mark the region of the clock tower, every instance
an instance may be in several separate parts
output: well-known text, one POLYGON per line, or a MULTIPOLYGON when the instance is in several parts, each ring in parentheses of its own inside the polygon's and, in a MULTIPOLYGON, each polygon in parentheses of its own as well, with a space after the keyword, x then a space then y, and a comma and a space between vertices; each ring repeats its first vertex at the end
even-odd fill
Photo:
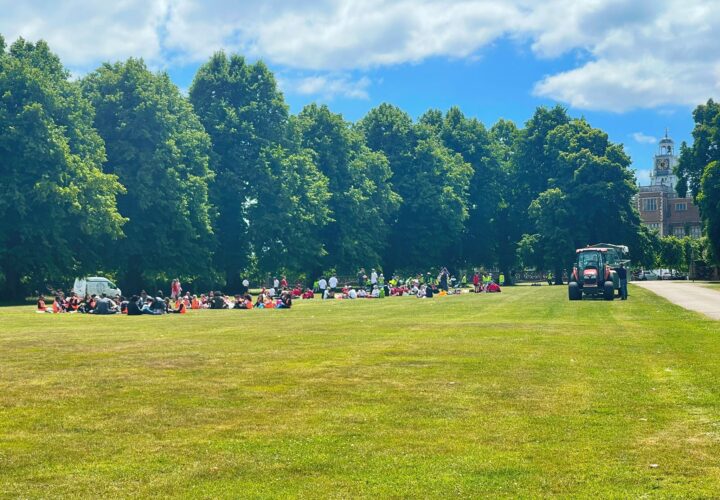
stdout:
POLYGON ((650 186, 665 186, 667 190, 675 191, 675 186, 677 183, 677 177, 674 175, 673 170, 677 163, 677 158, 674 151, 674 141, 668 135, 666 129, 665 137, 660 140, 657 154, 654 157, 654 163, 652 172, 650 176, 650 186))

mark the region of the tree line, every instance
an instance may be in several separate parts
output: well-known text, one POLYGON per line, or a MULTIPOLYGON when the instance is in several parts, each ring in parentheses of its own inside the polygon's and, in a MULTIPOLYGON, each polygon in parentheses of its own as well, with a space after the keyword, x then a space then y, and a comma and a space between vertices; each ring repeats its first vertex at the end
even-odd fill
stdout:
POLYGON ((275 273, 311 279, 330 270, 346 276, 361 268, 377 267, 387 272, 415 272, 443 266, 467 269, 480 266, 502 270, 507 276, 521 266, 551 269, 557 277, 572 261, 575 248, 599 241, 628 244, 637 263, 655 260, 655 235, 641 225, 634 203, 635 179, 623 147, 583 119, 571 118, 563 107, 538 108, 522 128, 504 119, 487 128, 455 107, 445 112, 431 109, 416 120, 394 105, 384 103, 353 124, 324 105, 310 104, 296 115, 291 114, 273 74, 263 62, 250 63, 238 54, 216 53, 199 68, 186 97, 165 73, 152 73, 139 58, 108 64, 75 81, 46 43, 18 40, 8 48, 0 36, 0 286, 5 297, 18 297, 47 283, 65 283, 79 275, 99 273, 115 277, 124 289, 135 290, 179 278, 202 286, 235 290, 243 277, 275 273))

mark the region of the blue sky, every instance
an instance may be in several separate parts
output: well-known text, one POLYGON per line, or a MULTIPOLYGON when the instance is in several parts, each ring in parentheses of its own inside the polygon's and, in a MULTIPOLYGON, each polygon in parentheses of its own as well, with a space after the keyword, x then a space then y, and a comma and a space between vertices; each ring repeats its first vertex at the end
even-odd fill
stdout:
POLYGON ((311 2, 287 0, 118 0, 111 2, 84 0, 30 0, 23 2, 0 0, 0 31, 10 42, 19 36, 32 40, 45 38, 74 75, 81 76, 103 62, 141 56, 152 69, 167 71, 181 89, 187 89, 197 68, 216 50, 241 53, 252 61, 262 59, 274 71, 293 113, 312 102, 323 102, 352 122, 382 102, 391 102, 416 117, 432 107, 445 110, 454 105, 490 126, 501 117, 522 125, 539 105, 562 104, 574 116, 584 116, 592 125, 606 131, 614 142, 624 143, 640 181, 645 183, 657 141, 667 127, 676 144, 691 138, 693 107, 720 93, 720 55, 716 49, 715 33, 720 32, 720 15, 712 0, 503 0, 395 0, 318 0, 311 2))

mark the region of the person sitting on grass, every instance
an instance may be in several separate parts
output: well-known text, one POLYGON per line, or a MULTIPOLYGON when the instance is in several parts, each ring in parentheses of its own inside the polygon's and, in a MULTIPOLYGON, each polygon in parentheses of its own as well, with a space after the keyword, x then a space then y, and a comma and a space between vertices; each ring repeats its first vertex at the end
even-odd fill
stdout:
POLYGON ((141 313, 144 314, 155 315, 159 315, 163 313, 159 311, 158 311, 153 308, 154 303, 154 299, 153 298, 148 296, 145 301, 141 309, 141 313))
POLYGON ((168 310, 169 313, 182 314, 186 314, 187 309, 184 302, 182 298, 178 298, 175 303, 175 307, 168 310))
POLYGON ((272 298, 268 295, 266 295, 264 299, 264 308, 269 309, 275 308, 275 303, 272 298))
POLYGON ((371 294, 371 298, 380 298, 380 290, 377 284, 375 285, 373 285, 372 293, 371 294))
POLYGON ((46 305, 44 296, 40 295, 38 298, 37 305, 37 312, 43 312, 41 313, 52 312, 50 311, 49 311, 46 305))
POLYGON ((114 314, 118 312, 117 305, 103 293, 97 301, 95 309, 93 314, 100 315, 105 315, 114 314))
POLYGON ((133 295, 130 299, 127 304, 127 315, 129 316, 142 315, 141 307, 139 303, 140 299, 137 295, 133 295))
POLYGON ((76 293, 72 292, 71 296, 67 301, 67 310, 71 312, 76 312, 78 309, 80 305, 80 300, 76 293))
POLYGON ((292 307, 292 298, 291 294, 287 292, 283 292, 280 297, 279 301, 277 302, 276 307, 279 309, 286 308, 288 309, 292 307))
POLYGON ((63 299, 61 295, 57 294, 59 295, 56 295, 52 305, 52 312, 55 313, 62 313, 66 312, 66 307, 63 299))
POLYGON ((350 288, 347 294, 348 299, 357 299, 358 295, 357 291, 353 288, 350 288))
POLYGON ((294 288, 292 291, 293 298, 300 298, 302 295, 302 287, 300 283, 298 283, 294 288))

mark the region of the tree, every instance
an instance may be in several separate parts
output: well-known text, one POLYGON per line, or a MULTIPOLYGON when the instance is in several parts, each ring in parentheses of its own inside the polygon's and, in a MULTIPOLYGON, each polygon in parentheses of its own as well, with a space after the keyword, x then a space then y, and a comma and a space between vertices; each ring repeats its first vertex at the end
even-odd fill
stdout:
POLYGON ((683 143, 677 172, 680 178, 678 185, 678 191, 681 196, 685 195, 688 188, 691 192, 700 209, 701 216, 704 222, 704 227, 714 254, 720 255, 720 174, 720 103, 716 103, 711 99, 704 105, 698 106, 693 113, 695 124, 693 131, 693 144, 689 147, 683 143))
POLYGON ((640 224, 639 217, 631 200, 635 193, 634 176, 629 169, 630 161, 621 146, 610 143, 606 133, 592 127, 584 120, 572 120, 547 131, 544 158, 541 168, 549 178, 545 181, 550 188, 539 194, 530 207, 530 221, 534 226, 533 234, 539 234, 540 255, 544 255, 548 267, 552 268, 559 283, 564 265, 572 261, 574 249, 588 244, 602 242, 631 244, 637 240, 640 224))
POLYGON ((535 253, 542 261, 545 267, 553 270, 558 283, 562 283, 562 271, 571 260, 577 245, 573 234, 574 228, 574 208, 569 197, 558 188, 551 188, 540 194, 531 204, 529 210, 529 216, 535 227, 535 253))
MULTIPOLYGON (((211 167, 216 176, 210 190, 210 199, 218 211, 216 226, 218 247, 215 257, 216 266, 223 274, 228 288, 237 288, 248 265, 253 246, 248 233, 248 210, 250 205, 258 202, 253 185, 256 170, 264 170, 266 158, 264 150, 288 146, 288 108, 272 74, 262 62, 247 64, 242 56, 217 52, 198 70, 190 89, 189 98, 212 142, 211 167)), ((256 228, 252 234, 261 235, 261 228, 256 228)))
POLYGON ((701 179, 700 190, 698 197, 699 207, 705 223, 705 231, 712 247, 712 251, 715 256, 720 256, 720 161, 714 160, 708 164, 705 168, 701 179))
MULTIPOLYGON (((499 268, 508 279, 508 283, 512 284, 512 269, 516 266, 518 258, 518 235, 521 235, 525 213, 517 203, 515 199, 517 185, 515 183, 517 171, 514 167, 514 158, 521 133, 513 122, 500 119, 490 130, 491 143, 494 153, 500 164, 497 182, 497 188, 500 195, 492 221, 492 234, 494 234, 494 244, 492 249, 499 268)), ((526 246, 531 242, 525 242, 526 246)))
POLYGON ((364 266, 378 267, 388 243, 389 223, 400 203, 398 195, 392 190, 390 167, 384 154, 372 151, 364 145, 362 136, 345 122, 340 115, 331 113, 327 106, 312 105, 305 107, 297 117, 297 127, 300 134, 302 147, 314 151, 318 167, 329 180, 330 199, 328 203, 332 220, 322 231, 322 239, 325 243, 327 254, 316 274, 324 269, 335 268, 339 273, 349 274, 364 266))
POLYGON ((413 152, 412 163, 414 168, 408 171, 402 176, 398 176, 395 184, 404 201, 400 209, 393 236, 397 256, 394 261, 395 266, 410 269, 420 269, 439 266, 458 260, 462 251, 462 237, 468 215, 468 191, 473 171, 471 166, 463 160, 459 154, 453 154, 436 139, 432 138, 419 141, 413 152), (396 250, 400 248, 404 249, 401 253, 396 250))
POLYGON ((312 152, 308 150, 293 154, 278 146, 274 148, 265 148, 261 153, 259 165, 255 168, 252 187, 256 202, 247 206, 247 214, 250 220, 249 233, 260 272, 267 273, 283 270, 298 273, 317 267, 326 252, 321 234, 329 218, 328 201, 330 197, 327 178, 317 169, 313 161, 312 152))
POLYGON ((4 40, 0 38, 0 166, 3 178, 0 188, 0 278, 4 298, 18 299, 24 295, 24 285, 38 286, 49 281, 61 282, 89 271, 96 271, 99 264, 97 250, 100 242, 121 236, 124 220, 116 209, 116 196, 123 191, 115 175, 104 174, 101 167, 105 153, 102 139, 93 128, 93 108, 81 94, 77 85, 69 82, 67 72, 45 42, 30 43, 19 38, 6 54, 4 40))
POLYGON ((664 267, 670 269, 682 269, 686 263, 685 248, 683 240, 674 236, 665 236, 660 239, 661 242, 659 256, 660 264, 664 267))
POLYGON ((704 105, 699 105, 693 112, 695 126, 692 133, 693 137, 693 144, 689 147, 684 142, 681 146, 681 152, 676 171, 679 177, 679 182, 677 187, 679 196, 685 197, 689 189, 696 201, 702 190, 702 178, 706 167, 713 161, 720 161, 720 104, 711 99, 704 105))
POLYGON ((452 152, 460 154, 465 162, 471 166, 473 172, 468 191, 468 218, 466 222, 462 240, 462 258, 463 264, 492 266, 496 261, 496 215, 502 198, 501 181, 502 177, 501 160, 497 155, 498 151, 493 147, 492 138, 483 125, 476 119, 466 118, 458 107, 453 107, 444 116, 438 111, 428 111, 420 120, 420 126, 424 125, 434 135, 452 152))
POLYGON ((208 199, 208 184, 212 177, 208 167, 210 140, 192 109, 165 73, 152 74, 141 60, 130 59, 124 63, 105 64, 82 81, 83 90, 96 108, 95 125, 105 141, 107 149, 106 171, 117 176, 128 191, 118 201, 120 212, 130 219, 125 228, 126 237, 108 250, 117 266, 123 287, 133 290, 178 276, 187 279, 203 278, 209 280, 212 273, 211 259, 213 246, 211 208, 208 199))

